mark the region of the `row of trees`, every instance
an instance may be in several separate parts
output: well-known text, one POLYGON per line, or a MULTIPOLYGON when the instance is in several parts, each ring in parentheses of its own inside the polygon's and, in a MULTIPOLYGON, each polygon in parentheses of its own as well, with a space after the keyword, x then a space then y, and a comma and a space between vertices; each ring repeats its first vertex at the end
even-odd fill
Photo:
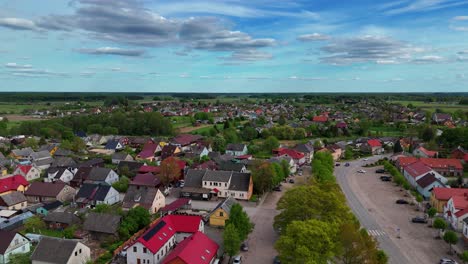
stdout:
POLYGON ((230 256, 230 258, 238 253, 242 242, 246 240, 248 236, 252 231, 254 227, 254 225, 250 220, 247 214, 243 209, 243 208, 240 204, 236 203, 231 207, 229 218, 226 222, 226 226, 223 234, 224 248, 225 252, 230 256))
POLYGON ((388 257, 383 251, 379 250, 376 243, 360 225, 347 206, 345 198, 333 177, 333 160, 329 153, 320 153, 314 157, 313 167, 314 169, 312 182, 308 185, 299 186, 287 191, 278 204, 276 208, 282 212, 275 217, 274 227, 282 234, 275 245, 280 255, 281 263, 328 263, 336 261, 347 264, 370 263, 388 263, 388 257))

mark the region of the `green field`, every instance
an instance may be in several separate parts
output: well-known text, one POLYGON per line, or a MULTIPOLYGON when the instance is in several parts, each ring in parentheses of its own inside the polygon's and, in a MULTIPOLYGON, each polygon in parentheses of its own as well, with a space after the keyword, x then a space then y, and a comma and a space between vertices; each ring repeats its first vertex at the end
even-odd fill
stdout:
POLYGON ((458 110, 467 111, 468 111, 468 106, 461 105, 457 103, 430 103, 419 101, 407 101, 401 100, 403 101, 390 101, 393 103, 397 103, 406 106, 409 104, 411 104, 416 107, 433 112, 436 110, 434 109, 440 109, 445 112, 454 112, 458 110))

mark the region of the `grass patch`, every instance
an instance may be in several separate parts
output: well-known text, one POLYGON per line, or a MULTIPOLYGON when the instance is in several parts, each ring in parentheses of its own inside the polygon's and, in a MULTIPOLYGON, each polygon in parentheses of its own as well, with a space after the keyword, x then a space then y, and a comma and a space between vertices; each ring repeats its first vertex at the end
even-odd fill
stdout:
POLYGON ((445 112, 454 112, 458 110, 462 110, 464 111, 468 110, 468 106, 460 105, 456 102, 448 103, 430 103, 419 101, 409 101, 403 100, 399 101, 392 101, 390 102, 400 104, 406 107, 409 103, 416 107, 433 112, 438 108, 445 112))

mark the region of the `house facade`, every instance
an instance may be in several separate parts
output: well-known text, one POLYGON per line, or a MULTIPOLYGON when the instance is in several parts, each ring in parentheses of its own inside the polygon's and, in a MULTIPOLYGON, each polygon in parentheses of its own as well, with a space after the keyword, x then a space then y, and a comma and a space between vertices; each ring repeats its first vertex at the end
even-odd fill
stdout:
POLYGON ((17 191, 20 192, 24 193, 29 187, 29 182, 21 175, 15 175, 13 176, 12 176, 0 179, 0 195, 2 195, 17 191))
POLYGON ((463 227, 463 223, 464 219, 468 218, 468 196, 452 196, 448 201, 444 208, 444 218, 450 223, 451 227, 457 231, 462 231, 463 227))
POLYGON ((231 207, 236 203, 234 199, 230 197, 225 200, 220 202, 212 211, 209 215, 209 224, 212 226, 217 226, 224 227, 226 222, 229 218, 231 207))
POLYGON ((15 175, 22 175, 26 180, 31 181, 40 178, 41 172, 36 166, 30 165, 18 165, 13 173, 15 175))
POLYGON ((8 231, 0 230, 0 236, 1 240, 0 247, 0 263, 5 264, 10 262, 10 256, 13 254, 22 254, 30 252, 31 247, 31 243, 29 239, 19 233, 8 231))
POLYGON ((0 196, 0 208, 3 208, 9 210, 21 210, 27 207, 27 200, 23 193, 19 192, 13 192, 0 196))
POLYGON ((80 242, 76 240, 55 238, 49 237, 43 237, 38 244, 31 257, 32 264, 55 264, 59 263, 70 264, 84 264, 88 262, 91 258, 91 252, 89 247, 80 242))
POLYGON ((76 192, 75 189, 69 186, 64 183, 56 182, 52 183, 42 182, 33 182, 28 190, 24 193, 29 203, 49 202, 60 201, 60 202, 71 201, 76 192))
POLYGON ((237 156, 247 155, 248 153, 247 145, 239 143, 231 143, 227 145, 226 150, 226 154, 230 155, 237 156))

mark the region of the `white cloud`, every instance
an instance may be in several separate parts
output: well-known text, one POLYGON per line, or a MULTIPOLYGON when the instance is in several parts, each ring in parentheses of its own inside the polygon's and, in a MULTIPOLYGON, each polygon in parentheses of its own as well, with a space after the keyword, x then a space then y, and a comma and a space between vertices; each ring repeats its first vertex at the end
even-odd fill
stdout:
POLYGON ((129 49, 125 49, 114 47, 102 47, 100 48, 92 49, 84 48, 75 50, 81 53, 96 55, 112 55, 125 56, 136 57, 141 56, 146 52, 142 50, 129 49))
POLYGON ((27 69, 32 68, 32 65, 27 64, 23 65, 22 65, 15 63, 6 63, 5 66, 7 68, 23 69, 27 69))
POLYGON ((298 38, 298 40, 303 41, 322 41, 330 39, 330 36, 318 33, 311 33, 313 34, 308 34, 300 35, 298 38))
POLYGON ((440 56, 434 55, 428 55, 413 59, 411 62, 418 64, 436 63, 444 62, 445 60, 445 58, 440 56))
POLYGON ((18 18, 0 18, 0 26, 16 30, 37 30, 37 28, 34 22, 30 20, 26 19, 18 18))
POLYGON ((468 16, 457 16, 452 18, 454 19, 452 20, 459 21, 468 21, 468 16))
POLYGON ((413 1, 407 0, 405 1, 395 1, 393 5, 389 4, 386 6, 381 6, 380 10, 384 12, 385 14, 390 15, 396 15, 408 13, 425 12, 431 11, 453 7, 462 6, 468 5, 468 1, 462 0, 463 1, 445 0, 415 0, 413 1))

